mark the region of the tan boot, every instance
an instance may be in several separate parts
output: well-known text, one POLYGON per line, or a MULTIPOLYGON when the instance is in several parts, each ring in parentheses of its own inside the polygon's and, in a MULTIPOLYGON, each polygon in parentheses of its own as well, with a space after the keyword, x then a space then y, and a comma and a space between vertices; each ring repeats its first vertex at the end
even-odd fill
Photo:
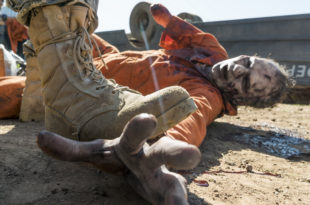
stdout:
POLYGON ((137 92, 125 87, 116 84, 114 81, 105 79, 103 75, 94 66, 91 55, 92 50, 89 33, 86 31, 93 31, 93 26, 97 20, 96 14, 90 8, 80 5, 68 5, 60 7, 56 5, 36 8, 32 10, 31 18, 29 26, 29 35, 38 56, 38 60, 41 70, 41 77, 43 89, 43 95, 45 106, 45 121, 46 129, 57 133, 66 137, 81 140, 88 140, 96 138, 114 138, 119 137, 126 123, 134 116, 141 113, 149 113, 155 115, 158 121, 158 125, 153 134, 153 138, 181 121, 197 109, 194 103, 184 88, 175 86, 163 89, 147 96, 143 96, 137 92))
POLYGON ((32 45, 29 40, 24 44, 24 48, 23 48, 27 63, 26 70, 26 84, 23 93, 22 101, 21 105, 21 109, 19 117, 21 121, 40 121, 44 120, 44 110, 42 93, 40 75, 40 71, 36 55, 32 45))

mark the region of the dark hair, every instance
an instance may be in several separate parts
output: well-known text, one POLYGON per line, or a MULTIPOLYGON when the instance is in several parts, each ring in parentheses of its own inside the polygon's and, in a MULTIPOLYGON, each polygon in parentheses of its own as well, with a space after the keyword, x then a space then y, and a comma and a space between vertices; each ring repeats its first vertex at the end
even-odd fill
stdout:
POLYGON ((288 88, 294 86, 294 81, 290 78, 289 78, 288 74, 285 69, 286 68, 275 61, 271 59, 264 59, 266 60, 271 64, 272 64, 277 68, 276 73, 274 77, 276 80, 275 86, 269 94, 269 95, 263 98, 261 97, 254 101, 253 100, 253 104, 249 105, 250 106, 258 108, 263 108, 272 106, 277 103, 279 103, 283 101, 286 95, 288 88))

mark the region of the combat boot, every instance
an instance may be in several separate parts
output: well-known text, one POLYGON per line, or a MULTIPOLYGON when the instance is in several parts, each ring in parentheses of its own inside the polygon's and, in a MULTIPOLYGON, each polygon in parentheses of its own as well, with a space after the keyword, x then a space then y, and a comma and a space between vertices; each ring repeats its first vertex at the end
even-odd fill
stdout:
POLYGON ((149 113, 155 115, 159 123, 152 136, 153 137, 157 136, 181 121, 196 110, 196 105, 185 89, 176 86, 163 89, 146 96, 142 95, 138 92, 117 84, 112 80, 105 79, 101 72, 96 69, 92 61, 92 50, 90 33, 92 33, 97 24, 97 16, 93 9, 87 4, 81 3, 76 4, 77 1, 71 1, 75 4, 57 5, 33 8, 29 17, 29 35, 37 54, 39 63, 41 70, 41 77, 43 97, 45 106, 45 123, 46 129, 69 138, 80 140, 88 140, 96 138, 103 138, 107 139, 119 137, 126 123, 134 116, 141 113, 149 113))
POLYGON ((26 80, 22 98, 20 114, 19 115, 19 119, 26 122, 31 121, 44 121, 44 110, 42 93, 40 75, 40 71, 37 59, 34 49, 30 41, 25 41, 23 48, 23 52, 27 62, 26 69, 26 80))

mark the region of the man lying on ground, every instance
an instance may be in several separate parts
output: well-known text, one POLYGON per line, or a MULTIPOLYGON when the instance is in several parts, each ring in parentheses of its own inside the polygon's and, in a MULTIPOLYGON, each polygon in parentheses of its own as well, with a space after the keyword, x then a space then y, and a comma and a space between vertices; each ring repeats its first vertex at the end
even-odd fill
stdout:
POLYGON ((120 52, 113 46, 96 36, 94 36, 99 47, 106 65, 101 60, 99 54, 95 50, 94 55, 96 67, 108 78, 111 78, 121 85, 125 85, 140 92, 145 95, 156 91, 156 84, 161 89, 169 86, 176 85, 180 86, 186 89, 194 100, 198 108, 193 114, 166 132, 169 136, 199 146, 205 138, 207 126, 224 114, 237 115, 237 105, 243 105, 261 108, 271 106, 280 101, 285 91, 288 82, 286 73, 280 65, 271 59, 260 58, 255 56, 248 56, 244 55, 229 59, 225 50, 213 35, 202 31, 190 24, 177 17, 171 15, 169 11, 163 6, 159 4, 155 4, 151 8, 154 20, 165 28, 160 41, 160 46, 164 49, 145 51, 128 51, 120 52), (152 76, 152 69, 156 72, 156 81, 152 76))
POLYGON ((131 51, 119 52, 116 48, 97 36, 93 35, 103 56, 100 56, 95 48, 93 52, 94 62, 97 68, 103 73, 105 77, 113 79, 119 84, 127 86, 140 92, 145 95, 156 91, 155 87, 157 83, 160 88, 164 88, 169 86, 178 85, 186 89, 194 100, 199 109, 193 114, 174 127, 168 130, 167 134, 176 138, 199 146, 202 142, 206 134, 206 129, 208 125, 223 114, 237 115, 237 105, 244 105, 262 108, 270 106, 280 101, 283 96, 288 82, 286 74, 281 66, 277 63, 270 59, 261 58, 254 56, 238 56, 229 60, 225 49, 221 46, 213 35, 204 32, 198 29, 194 26, 176 17, 171 15, 167 9, 161 5, 153 5, 152 9, 154 20, 165 28, 159 45, 165 49, 146 51, 131 51), (152 69, 154 69, 157 77, 157 82, 152 77, 152 69), (102 62, 101 58, 105 61, 106 65, 102 62), (152 62, 151 66, 148 64, 152 62))

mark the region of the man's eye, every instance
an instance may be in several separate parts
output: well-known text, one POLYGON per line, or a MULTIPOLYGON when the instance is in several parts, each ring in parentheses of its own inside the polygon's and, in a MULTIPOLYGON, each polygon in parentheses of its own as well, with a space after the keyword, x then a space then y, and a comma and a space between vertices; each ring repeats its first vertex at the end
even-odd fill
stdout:
POLYGON ((249 57, 245 57, 247 58, 243 58, 243 66, 247 68, 251 68, 250 67, 252 63, 249 57))
POLYGON ((250 68, 252 61, 251 63, 250 58, 247 58, 246 61, 246 67, 249 68, 250 68))

